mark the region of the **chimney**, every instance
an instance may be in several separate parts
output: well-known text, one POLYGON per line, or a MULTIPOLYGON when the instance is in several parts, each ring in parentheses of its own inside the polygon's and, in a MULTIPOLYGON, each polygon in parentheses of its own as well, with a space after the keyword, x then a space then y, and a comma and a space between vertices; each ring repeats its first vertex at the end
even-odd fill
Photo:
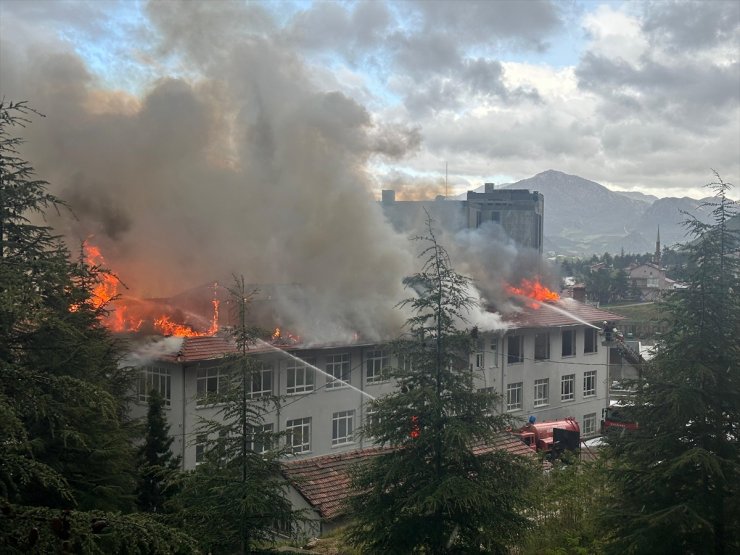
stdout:
POLYGON ((395 202, 395 191, 393 190, 382 190, 382 194, 381 199, 383 204, 391 204, 395 202))
POLYGON ((494 191, 495 185, 496 184, 491 182, 489 183, 485 183, 485 193, 493 193, 494 191))
POLYGON ((572 298, 577 301, 582 303, 586 303, 586 291, 585 286, 581 285, 575 285, 572 289, 572 298))

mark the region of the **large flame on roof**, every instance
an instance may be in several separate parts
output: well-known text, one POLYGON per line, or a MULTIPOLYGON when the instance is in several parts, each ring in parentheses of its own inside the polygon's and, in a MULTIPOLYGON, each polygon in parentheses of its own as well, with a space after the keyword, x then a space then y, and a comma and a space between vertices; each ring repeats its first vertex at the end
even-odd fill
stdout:
POLYGON ((186 337, 209 336, 214 335, 219 329, 219 301, 216 297, 217 284, 214 284, 214 297, 212 301, 212 315, 207 327, 203 324, 199 330, 192 324, 181 320, 184 315, 182 311, 168 307, 154 301, 119 295, 119 286, 121 282, 117 276, 109 270, 99 248, 87 241, 82 245, 86 263, 98 271, 98 283, 93 287, 91 301, 94 308, 106 308, 105 312, 101 313, 101 322, 113 332, 128 332, 149 331, 167 336, 186 337))
POLYGON ((506 290, 509 294, 528 298, 539 302, 532 302, 527 304, 532 308, 539 308, 541 302, 553 302, 560 299, 560 295, 556 292, 549 289, 543 285, 538 278, 534 280, 522 279, 519 286, 506 285, 506 290))

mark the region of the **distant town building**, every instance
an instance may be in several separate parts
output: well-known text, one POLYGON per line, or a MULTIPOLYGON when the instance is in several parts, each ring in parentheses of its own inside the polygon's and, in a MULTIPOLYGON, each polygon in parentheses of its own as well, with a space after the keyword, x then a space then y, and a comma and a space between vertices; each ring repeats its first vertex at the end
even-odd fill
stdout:
POLYGON ((640 299, 644 301, 654 301, 659 299, 664 292, 675 288, 676 282, 666 276, 665 270, 659 266, 653 263, 645 263, 629 269, 629 277, 630 285, 632 289, 639 292, 640 299))
POLYGON ((426 218, 424 209, 444 228, 454 230, 479 228, 487 224, 502 232, 519 246, 530 248, 542 253, 543 247, 544 197, 540 192, 521 189, 495 189, 494 183, 486 183, 484 193, 467 192, 466 200, 452 200, 441 196, 433 201, 404 201, 396 200, 394 190, 382 190, 381 205, 388 220, 398 231, 409 231, 415 229, 426 218))

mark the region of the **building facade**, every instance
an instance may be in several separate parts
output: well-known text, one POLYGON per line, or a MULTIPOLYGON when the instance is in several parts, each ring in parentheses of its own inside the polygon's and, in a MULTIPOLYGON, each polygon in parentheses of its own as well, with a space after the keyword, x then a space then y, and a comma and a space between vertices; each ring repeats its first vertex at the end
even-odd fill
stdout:
MULTIPOLYGON (((543 308, 537 310, 529 309, 511 318, 505 331, 479 333, 477 350, 470 355, 470 368, 475 374, 475 388, 489 388, 501 395, 500 409, 521 419, 522 423, 534 415, 538 421, 574 417, 578 419, 584 436, 596 434, 602 411, 608 404, 607 348, 602 348, 597 330, 587 323, 599 324, 619 317, 568 298, 557 302, 558 307, 571 313, 573 317, 543 308)), ((373 446, 357 432, 372 415, 368 401, 391 392, 395 385, 387 376, 388 368, 398 363, 384 344, 352 344, 313 347, 265 345, 251 351, 260 368, 251 381, 249 395, 253 402, 266 402, 265 432, 287 432, 286 440, 295 458, 333 454, 373 446)), ((204 458, 205 438, 201 432, 203 420, 218 418, 219 407, 208 403, 208 396, 222 391, 228 384, 228 369, 224 367, 224 355, 234 353, 234 345, 224 337, 186 337, 178 351, 141 366, 133 416, 144 416, 149 392, 157 388, 165 400, 165 410, 174 440, 171 450, 182 457, 183 469, 193 468, 204 458)), ((267 446, 251 445, 258 452, 267 446)))
POLYGON ((393 190, 383 190, 381 204, 387 218, 398 231, 409 231, 419 228, 428 214, 432 216, 437 224, 448 230, 475 229, 487 226, 494 234, 499 231, 520 246, 543 252, 544 197, 541 193, 534 191, 511 189, 495 189, 494 183, 486 183, 483 193, 468 191, 465 200, 455 200, 439 197, 434 201, 397 201, 393 190))

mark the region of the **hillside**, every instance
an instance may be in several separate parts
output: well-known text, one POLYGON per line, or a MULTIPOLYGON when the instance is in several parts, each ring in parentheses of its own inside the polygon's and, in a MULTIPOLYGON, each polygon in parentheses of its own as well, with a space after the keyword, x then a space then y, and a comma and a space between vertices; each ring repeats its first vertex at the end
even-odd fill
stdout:
POLYGON ((545 198, 545 249, 560 254, 585 256, 595 253, 624 251, 638 253, 654 251, 658 227, 660 231, 662 245, 671 245, 684 240, 684 230, 681 223, 687 217, 681 212, 687 212, 703 219, 707 217, 707 209, 699 210, 702 201, 686 197, 660 199, 638 193, 612 191, 600 184, 580 177, 553 170, 548 170, 532 177, 510 184, 502 185, 501 188, 527 189, 541 192, 545 198))

